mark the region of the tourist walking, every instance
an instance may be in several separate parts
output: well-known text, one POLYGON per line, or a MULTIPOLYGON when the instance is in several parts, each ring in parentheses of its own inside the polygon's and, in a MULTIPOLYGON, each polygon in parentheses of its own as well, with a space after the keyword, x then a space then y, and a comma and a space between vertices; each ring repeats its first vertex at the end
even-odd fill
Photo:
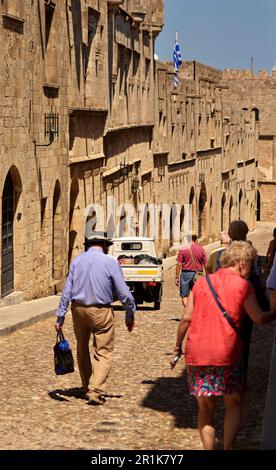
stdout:
POLYGON ((134 324, 135 302, 124 280, 121 268, 118 262, 107 254, 108 248, 113 243, 103 235, 93 234, 86 242, 87 251, 73 259, 57 312, 57 320, 55 327, 58 332, 61 328, 64 322, 65 315, 71 302, 73 325, 77 343, 77 357, 82 386, 81 390, 91 405, 101 405, 105 402, 106 382, 111 368, 114 342, 114 315, 111 303, 118 298, 126 309, 125 321, 128 331, 132 331, 134 324), (91 333, 93 337, 93 369, 91 362, 89 347, 91 333))
POLYGON ((209 450, 215 449, 215 433, 214 416, 218 396, 223 396, 226 410, 224 421, 224 450, 232 449, 239 429, 242 414, 245 385, 244 358, 242 353, 243 345, 240 333, 244 319, 248 314, 254 323, 269 323, 276 318, 276 312, 263 312, 259 307, 253 288, 247 280, 253 268, 257 255, 256 251, 248 242, 234 242, 223 253, 220 261, 222 268, 215 273, 202 278, 196 283, 190 295, 178 328, 176 343, 171 359, 171 367, 174 367, 182 352, 182 344, 187 331, 188 335, 185 350, 185 359, 187 367, 189 392, 197 398, 198 406, 198 426, 204 449, 209 450), (208 279, 214 290, 214 294, 209 286, 208 279), (221 309, 216 301, 220 301, 221 309))
POLYGON ((247 235, 249 230, 248 226, 245 221, 241 220, 233 220, 229 225, 228 234, 231 240, 234 241, 246 241, 247 239, 247 235))
POLYGON ((270 273, 266 282, 266 286, 268 290, 268 295, 270 300, 270 304, 272 309, 276 310, 276 256, 274 256, 274 262, 270 271, 270 273))
POLYGON ((193 286, 195 282, 195 277, 196 273, 204 274, 203 273, 207 260, 206 253, 203 247, 200 246, 197 242, 197 235, 193 234, 192 236, 192 240, 190 244, 183 245, 180 249, 177 257, 176 276, 175 280, 176 286, 180 288, 180 295, 184 307, 186 306, 189 293, 193 286))
POLYGON ((275 255, 276 251, 276 228, 274 228, 273 233, 273 239, 270 241, 266 256, 266 260, 265 273, 264 273, 267 278, 273 265, 275 255))
MULTIPOLYGON (((256 298, 261 310, 266 311, 270 310, 269 303, 267 297, 266 297, 264 288, 262 284, 261 273, 259 262, 259 258, 257 255, 254 267, 251 271, 248 279, 255 292, 256 298)), ((253 325, 253 323, 249 315, 244 318, 242 334, 243 338, 243 346, 244 362, 245 372, 247 376, 247 374, 251 340, 253 325)), ((246 241, 252 245, 251 241, 247 241, 247 236, 249 229, 245 221, 241 220, 235 220, 230 223, 228 233, 232 241, 246 241)))

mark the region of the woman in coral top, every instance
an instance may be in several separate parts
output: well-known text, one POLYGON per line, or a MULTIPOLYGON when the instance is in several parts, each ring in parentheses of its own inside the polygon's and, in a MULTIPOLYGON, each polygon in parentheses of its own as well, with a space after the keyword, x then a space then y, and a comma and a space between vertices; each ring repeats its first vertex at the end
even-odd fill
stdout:
POLYGON ((224 449, 228 450, 232 448, 238 432, 242 415, 243 399, 245 388, 245 380, 242 339, 239 333, 242 327, 243 320, 247 314, 256 324, 268 323, 276 318, 276 312, 262 312, 257 302, 254 291, 247 279, 254 266, 257 254, 256 250, 247 242, 234 242, 223 253, 220 260, 222 268, 209 277, 219 300, 225 311, 227 311, 234 326, 229 323, 218 306, 205 277, 198 280, 189 296, 187 305, 182 317, 178 328, 176 345, 171 358, 171 368, 175 366, 177 359, 182 353, 182 345, 185 335, 188 330, 185 352, 185 359, 187 367, 189 388, 190 394, 196 396, 199 408, 198 417, 198 426, 204 449, 209 450, 215 449, 215 437, 214 418, 217 396, 223 396, 226 410, 224 424, 224 449))

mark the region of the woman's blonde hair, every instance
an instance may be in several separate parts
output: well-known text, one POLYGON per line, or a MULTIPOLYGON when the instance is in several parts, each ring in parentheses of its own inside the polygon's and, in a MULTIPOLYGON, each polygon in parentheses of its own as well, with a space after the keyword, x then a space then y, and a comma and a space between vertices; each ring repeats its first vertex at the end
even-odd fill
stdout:
POLYGON ((254 264, 257 257, 257 252, 255 248, 249 242, 243 241, 235 241, 228 247, 224 250, 220 258, 220 266, 226 268, 231 266, 235 266, 237 262, 242 261, 246 263, 254 264))

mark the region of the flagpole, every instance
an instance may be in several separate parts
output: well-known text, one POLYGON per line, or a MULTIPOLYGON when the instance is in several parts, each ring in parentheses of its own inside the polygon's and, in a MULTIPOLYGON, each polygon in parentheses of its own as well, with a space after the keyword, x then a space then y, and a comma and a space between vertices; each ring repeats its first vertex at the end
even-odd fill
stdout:
POLYGON ((177 43, 178 41, 178 32, 176 30, 176 39, 175 39, 177 43))

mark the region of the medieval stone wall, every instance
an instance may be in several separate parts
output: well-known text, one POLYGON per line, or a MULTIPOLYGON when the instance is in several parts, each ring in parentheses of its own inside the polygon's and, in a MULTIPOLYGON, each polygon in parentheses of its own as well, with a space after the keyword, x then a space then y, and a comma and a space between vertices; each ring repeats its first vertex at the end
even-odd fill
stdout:
MULTIPOLYGON (((227 229, 230 221, 237 217, 244 217, 252 228, 255 222, 255 193, 251 179, 255 185, 256 161, 256 142, 258 135, 258 125, 255 112, 246 110, 237 105, 225 110, 225 96, 227 88, 222 79, 222 72, 202 64, 194 62, 184 62, 180 70, 181 84, 175 91, 173 87, 173 70, 171 64, 157 64, 157 94, 156 104, 158 108, 154 133, 154 156, 158 172, 158 160, 161 168, 167 162, 168 169, 169 197, 170 203, 191 203, 192 209, 193 231, 199 234, 201 239, 209 240, 218 237, 219 231, 227 229)), ((174 242, 173 248, 179 244, 174 242)))
MULTIPOLYGON (((257 216, 258 220, 263 220, 274 221, 274 210, 270 202, 273 197, 275 189, 274 185, 275 175, 275 154, 276 122, 275 118, 276 112, 276 75, 274 69, 271 75, 264 71, 254 74, 249 70, 225 70, 223 73, 223 82, 227 87, 224 100, 226 113, 228 109, 241 108, 255 113, 255 117, 258 136, 258 139, 255 144, 254 153, 256 159, 257 171, 256 187, 257 191, 256 198, 260 199, 258 204, 261 208, 261 211, 257 210, 257 216)), ((246 179, 248 177, 246 172, 246 179)))
MULTIPOLYGON (((31 34, 31 1, 24 2, 1 2, 0 9, 1 22, 0 31, 0 41, 1 45, 0 58, 1 65, 0 70, 0 153, 1 157, 0 176, 0 187, 1 195, 3 194, 6 177, 9 173, 12 180, 14 190, 13 201, 14 212, 13 261, 17 267, 14 278, 14 289, 22 291, 26 278, 30 280, 27 289, 35 291, 36 287, 32 272, 36 269, 38 260, 31 255, 38 252, 37 239, 31 234, 39 232, 39 212, 37 179, 32 177, 36 171, 33 143, 30 138, 31 126, 32 80, 33 45, 30 40, 31 34)), ((0 213, 2 213, 2 196, 0 202, 0 213)), ((3 268, 1 255, 0 263, 1 272, 3 268)))
MULTIPOLYGON (((0 71, 2 107, 0 113, 1 117, 0 134, 1 161, 0 184, 2 196, 7 177, 11 177, 13 188, 13 252, 14 290, 23 292, 26 299, 44 295, 55 291, 55 284, 63 280, 67 268, 66 264, 68 211, 67 204, 67 160, 68 156, 67 141, 68 118, 67 87, 68 66, 64 49, 66 33, 66 25, 64 19, 64 2, 53 2, 48 11, 45 2, 8 2, 1 3, 0 12, 2 19, 0 30, 1 52, 1 63, 6 65, 0 71), (53 143, 48 148, 49 134, 45 134, 49 115, 58 116, 58 132, 53 143), (45 16, 50 16, 53 11, 51 26, 45 16), (60 47, 56 47, 58 40, 59 35, 60 47)), ((3 262, 4 234, 6 227, 1 210, 1 263, 3 262)))

